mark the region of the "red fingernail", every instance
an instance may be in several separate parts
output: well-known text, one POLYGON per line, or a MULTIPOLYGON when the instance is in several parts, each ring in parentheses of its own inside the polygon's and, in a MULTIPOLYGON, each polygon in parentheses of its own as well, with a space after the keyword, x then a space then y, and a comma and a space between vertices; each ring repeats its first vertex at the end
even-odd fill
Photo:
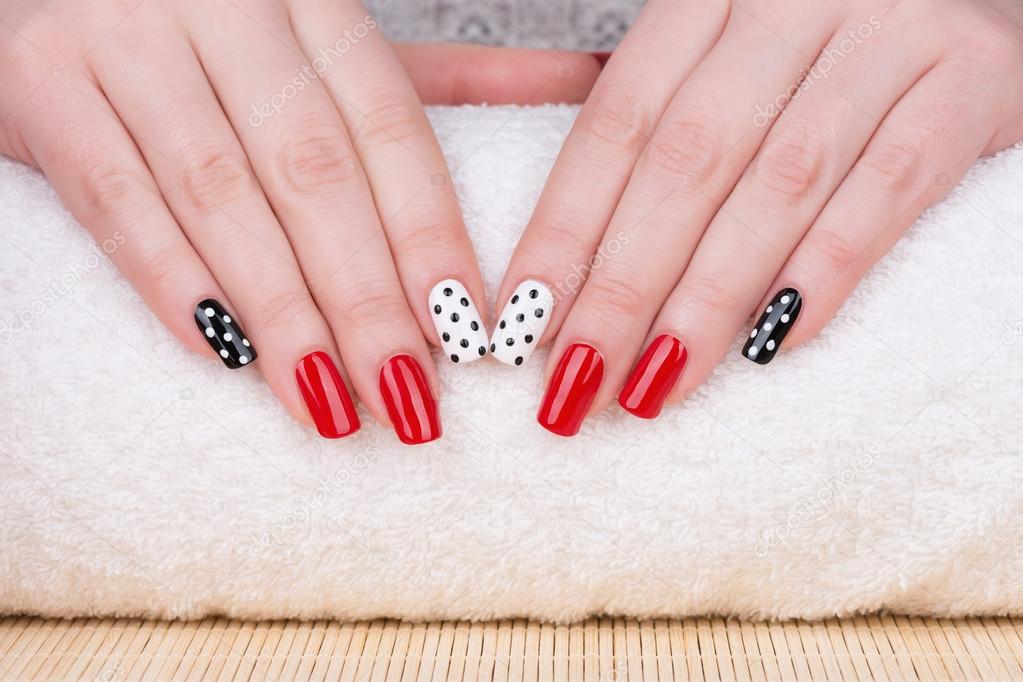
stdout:
POLYGON ((295 373, 299 388, 311 416, 320 435, 326 438, 339 438, 352 434, 360 428, 360 422, 350 395, 331 357, 322 351, 316 351, 303 357, 296 368, 295 373))
POLYGON ((636 416, 650 420, 658 416, 667 397, 676 383, 687 362, 687 351, 680 340, 670 335, 665 334, 656 338, 643 355, 638 364, 629 377, 619 397, 619 404, 627 411, 636 416))
POLYGON ((552 378, 548 389, 537 415, 538 422, 545 428, 559 436, 574 436, 579 430, 595 397, 603 377, 604 365, 600 352, 590 345, 576 343, 567 348, 561 358, 552 378))
POLYGON ((605 67, 613 52, 591 52, 590 55, 596 59, 601 68, 605 67))
POLYGON ((392 423, 399 438, 404 444, 422 444, 438 439, 442 433, 436 402, 433 396, 421 366, 412 356, 402 354, 392 357, 385 363, 380 372, 379 381, 380 390, 392 423))

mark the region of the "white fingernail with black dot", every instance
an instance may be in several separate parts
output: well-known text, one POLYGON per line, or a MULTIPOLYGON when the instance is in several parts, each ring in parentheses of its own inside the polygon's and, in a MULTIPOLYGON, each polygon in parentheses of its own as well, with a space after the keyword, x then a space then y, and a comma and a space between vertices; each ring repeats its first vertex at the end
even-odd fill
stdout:
POLYGON ((430 292, 428 300, 431 317, 441 341, 442 348, 449 359, 456 363, 467 363, 477 360, 487 353, 487 336, 478 310, 466 288, 458 280, 447 279, 438 283, 430 292))
POLYGON ((549 322, 554 302, 553 295, 547 286, 535 280, 527 280, 520 283, 502 311, 492 335, 490 349, 492 354, 503 363, 511 365, 522 365, 533 353, 549 322))

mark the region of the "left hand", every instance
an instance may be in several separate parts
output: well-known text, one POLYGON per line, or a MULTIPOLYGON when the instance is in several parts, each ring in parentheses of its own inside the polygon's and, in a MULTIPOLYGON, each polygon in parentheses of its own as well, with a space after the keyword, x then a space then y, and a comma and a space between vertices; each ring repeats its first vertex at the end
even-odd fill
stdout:
MULTIPOLYGON (((584 417, 618 397, 624 408, 640 417, 656 417, 664 403, 679 400, 698 386, 725 354, 754 311, 769 310, 746 336, 743 355, 765 365, 784 340, 787 348, 813 337, 833 316, 869 268, 886 253, 927 206, 943 197, 978 156, 994 153, 1023 138, 1023 4, 1011 0, 650 0, 603 72, 569 135, 510 265, 498 300, 509 299, 523 279, 546 284, 552 294, 545 339, 554 339, 548 372, 550 386, 537 419, 560 436, 576 434, 584 417)), ((534 347, 545 330, 526 320, 527 328, 511 327, 495 339, 511 348, 534 347)), ((503 320, 510 325, 520 313, 516 308, 503 320)))

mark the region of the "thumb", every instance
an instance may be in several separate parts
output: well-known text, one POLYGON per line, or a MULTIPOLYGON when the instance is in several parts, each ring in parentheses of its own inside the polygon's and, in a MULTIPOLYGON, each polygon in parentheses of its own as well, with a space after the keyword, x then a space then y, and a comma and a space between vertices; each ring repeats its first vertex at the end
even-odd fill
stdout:
POLYGON ((410 76, 423 104, 459 105, 464 104, 508 104, 531 105, 547 103, 581 103, 587 96, 602 68, 601 56, 583 52, 552 50, 490 47, 449 43, 425 43, 421 44, 393 44, 394 49, 410 76))

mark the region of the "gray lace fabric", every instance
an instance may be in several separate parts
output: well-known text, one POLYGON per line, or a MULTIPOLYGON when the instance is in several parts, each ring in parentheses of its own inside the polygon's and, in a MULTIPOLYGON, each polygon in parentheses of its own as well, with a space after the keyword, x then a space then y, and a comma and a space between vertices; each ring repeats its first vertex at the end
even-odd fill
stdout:
POLYGON ((366 5, 387 36, 398 41, 448 41, 507 46, 608 51, 613 49, 629 26, 642 4, 642 0, 367 0, 366 5))

